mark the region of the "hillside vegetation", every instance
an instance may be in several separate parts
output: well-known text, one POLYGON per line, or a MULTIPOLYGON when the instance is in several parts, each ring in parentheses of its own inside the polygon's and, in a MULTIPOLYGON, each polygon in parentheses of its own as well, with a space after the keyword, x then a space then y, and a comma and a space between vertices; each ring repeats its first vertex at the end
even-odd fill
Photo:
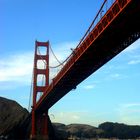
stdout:
POLYGON ((111 138, 128 139, 132 139, 140 137, 140 126, 135 126, 117 123, 107 122, 100 124, 98 128, 89 125, 83 124, 73 124, 67 125, 58 123, 54 123, 53 126, 54 126, 57 138, 62 140, 72 136, 74 137, 81 138, 98 138, 96 137, 105 138, 111 138))

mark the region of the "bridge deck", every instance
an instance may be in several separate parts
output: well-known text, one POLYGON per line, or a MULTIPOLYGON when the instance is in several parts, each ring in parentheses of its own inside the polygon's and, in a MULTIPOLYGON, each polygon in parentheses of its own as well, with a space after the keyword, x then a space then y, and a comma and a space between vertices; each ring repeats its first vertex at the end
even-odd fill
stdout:
POLYGON ((36 112, 43 112, 51 107, 66 94, 94 72, 119 53, 140 37, 140 0, 116 0, 109 10, 108 11, 102 18, 92 31, 89 34, 85 39, 79 47, 74 50, 73 54, 63 68, 58 74, 48 88, 46 89, 44 94, 37 104, 35 108, 36 112))

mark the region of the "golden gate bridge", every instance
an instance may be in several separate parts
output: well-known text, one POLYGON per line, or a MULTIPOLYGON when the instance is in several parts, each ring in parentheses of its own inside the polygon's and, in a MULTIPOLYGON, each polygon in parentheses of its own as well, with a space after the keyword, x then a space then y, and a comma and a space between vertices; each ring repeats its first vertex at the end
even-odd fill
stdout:
POLYGON ((71 54, 62 62, 59 61, 51 49, 49 41, 43 42, 36 41, 35 44, 34 66, 33 71, 33 81, 32 85, 33 87, 32 100, 33 100, 31 113, 32 117, 32 122, 31 139, 35 139, 38 135, 43 137, 47 140, 48 138, 48 110, 59 100, 64 96, 71 90, 77 88, 75 87, 97 70, 114 57, 134 42, 140 37, 140 0, 104 0, 102 5, 90 26, 83 37, 78 44, 75 49, 73 49, 71 54), (49 49, 51 50, 54 56, 59 63, 57 66, 51 67, 49 64, 49 49), (56 68, 60 66, 62 67, 55 77, 49 83, 49 78, 50 68, 56 68), (39 75, 42 75, 42 81, 44 81, 43 85, 38 85, 39 75), (45 64, 43 68, 38 68, 38 62, 41 61, 45 64), (42 47, 46 49, 46 53, 42 55, 39 51, 42 47), (38 94, 42 93, 39 99, 38 94))

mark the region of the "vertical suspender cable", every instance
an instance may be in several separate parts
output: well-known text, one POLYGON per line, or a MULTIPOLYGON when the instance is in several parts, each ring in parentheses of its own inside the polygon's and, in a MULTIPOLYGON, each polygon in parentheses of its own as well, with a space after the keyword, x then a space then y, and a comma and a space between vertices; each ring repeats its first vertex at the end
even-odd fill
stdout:
POLYGON ((32 99, 32 95, 33 83, 33 69, 32 71, 31 83, 30 88, 30 93, 29 98, 28 109, 29 113, 31 110, 32 99))

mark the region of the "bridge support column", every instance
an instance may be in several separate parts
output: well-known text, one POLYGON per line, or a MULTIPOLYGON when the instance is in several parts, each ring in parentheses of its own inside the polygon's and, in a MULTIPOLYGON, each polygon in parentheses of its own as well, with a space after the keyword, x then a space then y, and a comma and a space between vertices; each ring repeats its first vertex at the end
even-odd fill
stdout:
POLYGON ((35 124, 36 128, 35 140, 48 140, 49 138, 48 125, 49 125, 48 122, 48 112, 44 112, 46 113, 41 114, 43 113, 39 114, 37 114, 36 117, 36 126, 35 124))
POLYGON ((48 140, 48 110, 43 113, 38 111, 37 113, 36 109, 37 103, 40 99, 41 96, 45 94, 45 90, 49 85, 49 42, 40 42, 36 41, 35 44, 35 48, 34 63, 33 88, 33 101, 32 114, 31 139, 34 140, 48 140), (42 84, 40 84, 40 81, 39 76, 42 76, 42 84), (39 66, 41 65, 41 61, 42 61, 44 65, 43 67, 39 66), (42 51, 42 55, 41 53, 42 51))
POLYGON ((48 132, 48 111, 47 113, 43 113, 43 122, 42 120, 43 126, 43 130, 41 131, 43 131, 42 135, 43 133, 43 138, 44 140, 48 140, 49 133, 48 132))

